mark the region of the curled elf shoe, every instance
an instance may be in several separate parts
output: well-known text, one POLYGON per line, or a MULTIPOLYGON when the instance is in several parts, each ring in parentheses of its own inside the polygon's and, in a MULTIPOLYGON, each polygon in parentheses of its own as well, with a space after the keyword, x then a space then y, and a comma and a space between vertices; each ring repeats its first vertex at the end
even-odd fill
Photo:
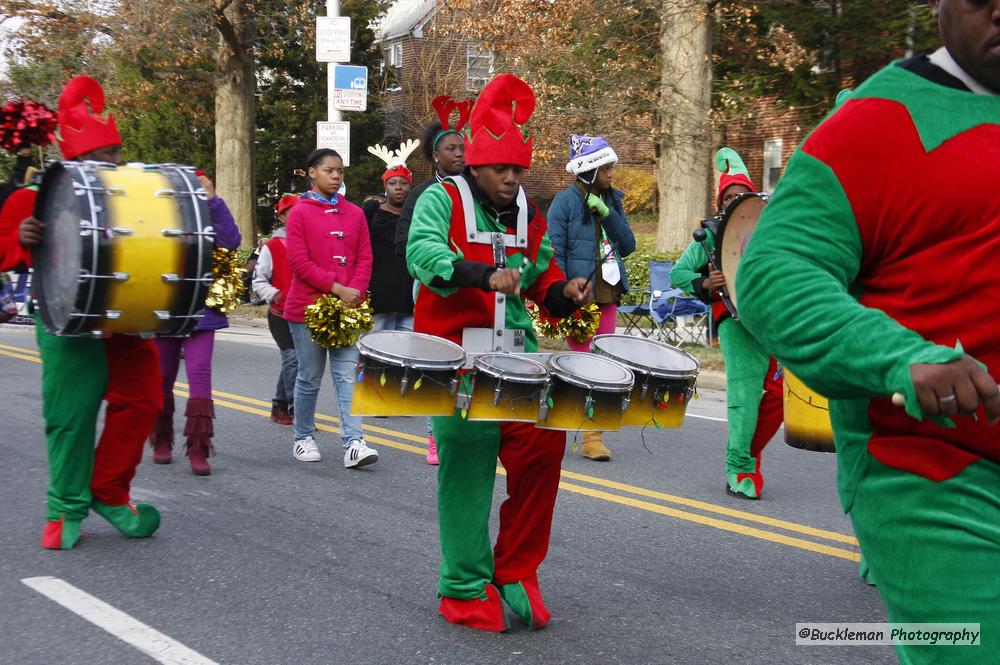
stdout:
POLYGON ((432 434, 428 438, 428 447, 425 459, 426 464, 436 466, 440 464, 440 461, 438 455, 436 442, 432 434))
POLYGON ((445 619, 454 624, 466 626, 475 629, 496 632, 504 632, 508 630, 506 618, 498 589, 493 584, 488 584, 482 597, 470 599, 458 599, 442 596, 439 606, 439 611, 445 619))
POLYGON ((547 609, 542 598, 538 584, 537 576, 509 584, 498 585, 499 592, 502 598, 511 609, 517 615, 533 630, 538 630, 544 627, 552 617, 547 609))
POLYGON ((755 481, 754 474, 740 473, 728 473, 727 478, 726 492, 740 498, 755 500, 760 498, 759 490, 755 481))
POLYGON ((160 515, 157 509, 149 504, 128 504, 115 506, 104 504, 94 500, 91 505, 92 510, 104 518, 119 530, 122 535, 135 538, 143 538, 151 536, 157 529, 160 523, 160 515))
POLYGON ((64 550, 72 549, 76 545, 80 538, 80 520, 70 520, 60 517, 60 519, 47 521, 44 527, 41 542, 42 547, 47 549, 64 550))

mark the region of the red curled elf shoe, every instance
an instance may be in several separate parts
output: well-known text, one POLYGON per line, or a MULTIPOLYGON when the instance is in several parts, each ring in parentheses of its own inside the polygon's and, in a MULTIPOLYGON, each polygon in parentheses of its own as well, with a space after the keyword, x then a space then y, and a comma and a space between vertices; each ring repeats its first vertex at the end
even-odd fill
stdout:
POLYGON ((509 584, 498 585, 500 595, 510 608, 533 630, 538 630, 544 627, 551 619, 551 615, 543 601, 538 583, 537 575, 530 578, 509 584))
POLYGON ((59 520, 55 520, 47 521, 44 527, 41 542, 42 547, 46 549, 63 550, 67 550, 71 549, 76 545, 80 538, 80 520, 67 520, 61 516, 59 520))
POLYGON ((499 591, 493 584, 487 584, 483 597, 470 599, 458 599, 442 596, 439 606, 439 611, 445 619, 454 624, 466 626, 474 629, 495 632, 506 632, 508 627, 499 591))

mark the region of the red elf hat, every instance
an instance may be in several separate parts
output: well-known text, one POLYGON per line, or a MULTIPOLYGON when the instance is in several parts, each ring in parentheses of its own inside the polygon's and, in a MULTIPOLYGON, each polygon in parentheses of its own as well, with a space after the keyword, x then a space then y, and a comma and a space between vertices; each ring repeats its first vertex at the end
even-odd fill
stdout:
POLYGON ((748 170, 742 159, 736 151, 727 147, 723 147, 715 155, 716 168, 721 172, 718 189, 717 206, 721 208, 725 190, 734 185, 744 185, 752 192, 756 190, 750 178, 748 170))
POLYGON ((56 138, 65 159, 72 159, 100 148, 120 145, 122 140, 115 123, 114 116, 106 109, 104 92, 100 84, 90 77, 79 76, 70 80, 63 89, 58 101, 58 128, 56 132, 56 138))
POLYGON ((465 165, 478 166, 493 164, 508 164, 530 168, 532 155, 532 136, 530 131, 523 126, 531 116, 535 107, 535 95, 526 82, 511 74, 501 74, 492 80, 481 92, 471 113, 466 135, 465 165))

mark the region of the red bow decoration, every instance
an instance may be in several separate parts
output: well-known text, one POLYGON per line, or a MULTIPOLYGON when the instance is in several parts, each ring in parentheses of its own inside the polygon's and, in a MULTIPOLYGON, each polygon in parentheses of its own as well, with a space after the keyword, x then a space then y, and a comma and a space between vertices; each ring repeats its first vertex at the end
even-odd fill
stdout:
POLYGON ((32 100, 19 99, 7 102, 0 110, 0 147, 9 152, 14 152, 20 148, 32 145, 47 146, 54 140, 57 122, 55 112, 43 104, 32 100))

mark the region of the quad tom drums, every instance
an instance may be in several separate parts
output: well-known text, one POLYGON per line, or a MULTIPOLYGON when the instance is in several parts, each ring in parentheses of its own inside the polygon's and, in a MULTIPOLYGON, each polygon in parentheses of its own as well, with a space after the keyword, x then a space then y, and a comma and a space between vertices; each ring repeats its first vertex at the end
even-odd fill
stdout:
POLYGON ((529 358, 507 353, 489 353, 476 356, 473 361, 474 370, 466 415, 468 420, 491 420, 533 422, 537 420, 544 399, 549 378, 549 373, 543 364, 529 358))
POLYGON ((206 194, 191 167, 168 164, 131 164, 121 167, 106 163, 68 161, 51 163, 44 173, 34 215, 45 223, 45 240, 33 253, 34 272, 33 284, 42 323, 51 333, 63 335, 102 335, 106 333, 131 333, 149 336, 180 336, 190 333, 199 319, 212 278, 212 254, 214 240, 206 194))
POLYGON ((447 416, 455 413, 459 370, 466 363, 465 351, 456 344, 436 336, 402 331, 376 331, 363 335, 357 345, 360 352, 351 414, 373 416, 447 416))
POLYGON ((628 399, 628 408, 623 414, 621 424, 625 426, 642 426, 653 425, 666 428, 678 428, 682 426, 688 403, 694 394, 699 370, 699 361, 691 355, 675 347, 651 340, 627 335, 609 334, 595 336, 592 343, 592 353, 616 361, 631 370, 636 378, 628 399))
POLYGON ((575 352, 562 352, 551 355, 547 362, 550 378, 544 408, 536 424, 539 428, 575 431, 611 431, 620 429, 634 381, 634 376, 631 370, 611 359, 587 353, 575 352))

